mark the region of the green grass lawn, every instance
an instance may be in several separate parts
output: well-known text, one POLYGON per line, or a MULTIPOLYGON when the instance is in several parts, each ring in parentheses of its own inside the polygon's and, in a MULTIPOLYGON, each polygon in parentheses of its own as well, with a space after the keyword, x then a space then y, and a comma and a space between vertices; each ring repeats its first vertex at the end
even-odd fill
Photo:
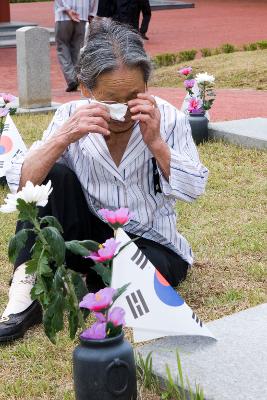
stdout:
POLYGON ((164 67, 155 70, 150 84, 151 86, 168 87, 183 87, 183 79, 178 76, 177 70, 185 65, 189 65, 193 67, 193 72, 196 73, 206 71, 216 77, 216 88, 234 88, 267 90, 267 65, 266 61, 267 57, 267 50, 258 50, 256 51, 244 51, 227 54, 221 54, 186 62, 172 66, 164 67))
MULTIPOLYGON (((267 275, 266 264, 266 225, 264 221, 267 200, 266 193, 266 177, 267 153, 262 151, 247 149, 219 142, 210 142, 198 147, 203 163, 210 169, 210 176, 206 194, 193 204, 178 202, 177 209, 179 216, 177 223, 178 228, 187 238, 192 245, 195 255, 195 265, 188 277, 179 290, 188 303, 204 321, 212 320, 266 301, 266 279, 267 275)), ((55 348, 44 335, 40 326, 27 333, 24 339, 10 345, 1 346, 0 355, 0 400, 67 400, 74 399, 72 384, 71 359, 75 344, 70 341, 65 333, 61 335, 55 348)), ((7 247, 9 238, 14 230, 16 216, 12 214, 0 214, 1 237, 0 242, 1 279, 0 284, 0 309, 3 309, 7 299, 8 281, 12 268, 7 259, 7 247)), ((13 119, 27 144, 40 137, 51 118, 51 114, 39 116, 17 116, 13 119)), ((0 204, 8 192, 7 188, 0 188, 0 204)), ((141 399, 156 399, 156 395, 148 394, 141 399)))

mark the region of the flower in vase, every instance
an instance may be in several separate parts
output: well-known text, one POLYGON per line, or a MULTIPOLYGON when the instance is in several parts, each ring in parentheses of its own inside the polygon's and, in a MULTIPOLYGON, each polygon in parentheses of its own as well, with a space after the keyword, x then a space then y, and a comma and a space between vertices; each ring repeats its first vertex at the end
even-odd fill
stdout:
POLYGON ((7 93, 0 93, 0 103, 1 105, 1 100, 3 100, 4 104, 10 103, 16 101, 16 97, 11 94, 7 93))
POLYGON ((194 87, 195 81, 194 79, 188 79, 184 81, 184 85, 186 89, 190 89, 194 87))
POLYGON ((192 67, 185 67, 181 69, 178 71, 178 72, 183 75, 187 76, 187 75, 191 74, 192 70, 192 67))
POLYGON ((114 238, 109 238, 111 239, 106 240, 106 242, 102 244, 97 252, 91 252, 90 255, 85 257, 86 258, 90 258, 94 261, 98 263, 104 262, 110 260, 114 257, 116 251, 120 243, 121 242, 117 242, 114 238))
POLYGON ((196 74, 195 79, 198 84, 205 84, 210 83, 208 84, 213 84, 215 80, 215 77, 213 75, 209 75, 206 71, 205 73, 200 73, 196 74))
POLYGON ((199 114, 203 112, 202 104, 200 100, 193 97, 194 98, 190 98, 188 105, 188 109, 189 113, 199 114))
POLYGON ((106 338, 106 323, 104 322, 95 322, 92 326, 81 333, 80 337, 83 339, 102 339, 106 338))
POLYGON ((108 312, 108 319, 107 317, 108 322, 110 322, 116 327, 125 325, 125 321, 124 317, 125 315, 125 311, 120 307, 115 307, 108 312))
POLYGON ((115 229, 125 224, 133 217, 133 213, 129 212, 129 208, 121 208, 115 211, 114 211, 106 209, 100 209, 98 212, 106 222, 108 222, 115 229))
MULTIPOLYGON (((112 302, 113 297, 116 292, 116 290, 112 288, 108 287, 105 288, 100 290, 96 293, 91 293, 87 294, 79 304, 80 308, 86 308, 92 311, 99 312, 97 311, 103 310, 109 307, 112 302)), ((100 319, 99 317, 98 320, 100 319)))

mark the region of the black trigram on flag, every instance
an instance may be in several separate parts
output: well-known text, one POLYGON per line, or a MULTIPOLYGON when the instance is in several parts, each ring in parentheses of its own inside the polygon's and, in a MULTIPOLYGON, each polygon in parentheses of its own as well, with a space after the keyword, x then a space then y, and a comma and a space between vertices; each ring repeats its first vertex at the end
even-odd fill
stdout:
POLYGON ((137 264, 142 270, 144 269, 148 261, 148 260, 144 254, 143 254, 139 248, 138 248, 135 253, 131 258, 131 260, 137 264))
POLYGON ((136 319, 144 315, 144 314, 149 312, 149 309, 140 290, 135 291, 137 292, 132 292, 131 294, 126 296, 126 299, 134 318, 136 319))
POLYGON ((197 323, 201 326, 199 327, 202 327, 202 322, 193 311, 192 317, 195 321, 197 323))

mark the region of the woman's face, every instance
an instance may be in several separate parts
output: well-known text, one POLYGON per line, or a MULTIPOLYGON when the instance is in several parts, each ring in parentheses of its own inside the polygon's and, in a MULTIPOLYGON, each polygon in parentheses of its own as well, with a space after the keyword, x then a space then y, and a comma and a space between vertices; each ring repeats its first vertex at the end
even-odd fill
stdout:
MULTIPOLYGON (((141 68, 130 68, 123 66, 117 70, 111 72, 107 72, 100 75, 97 81, 97 84, 93 90, 92 93, 96 100, 105 102, 126 103, 130 100, 135 99, 138 93, 144 93, 146 89, 146 86, 141 68)), ((124 122, 112 120, 110 121, 109 126, 110 130, 117 133, 123 132, 129 130, 134 124, 134 122, 131 118, 131 114, 128 108, 124 122)))

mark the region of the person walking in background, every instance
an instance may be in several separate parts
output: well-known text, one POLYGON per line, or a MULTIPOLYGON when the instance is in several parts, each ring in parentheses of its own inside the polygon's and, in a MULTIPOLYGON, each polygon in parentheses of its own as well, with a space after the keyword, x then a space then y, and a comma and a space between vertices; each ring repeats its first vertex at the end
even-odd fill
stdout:
POLYGON ((137 22, 134 24, 138 26, 138 29, 143 39, 148 40, 150 40, 149 39, 146 34, 148 30, 149 23, 151 18, 151 9, 149 0, 137 0, 137 22), (139 30, 139 21, 141 13, 142 13, 142 22, 139 30))
POLYGON ((67 84, 66 92, 77 91, 78 83, 75 70, 75 66, 78 60, 79 54, 84 41, 86 22, 90 21, 90 19, 96 15, 98 6, 98 0, 55 0, 54 6, 55 8, 55 37, 58 59, 67 84))
POLYGON ((137 30, 138 30, 138 22, 136 16, 137 16, 138 8, 138 3, 137 5, 138 0, 112 0, 115 1, 115 12, 113 16, 113 19, 119 22, 124 23, 130 25, 137 30))

